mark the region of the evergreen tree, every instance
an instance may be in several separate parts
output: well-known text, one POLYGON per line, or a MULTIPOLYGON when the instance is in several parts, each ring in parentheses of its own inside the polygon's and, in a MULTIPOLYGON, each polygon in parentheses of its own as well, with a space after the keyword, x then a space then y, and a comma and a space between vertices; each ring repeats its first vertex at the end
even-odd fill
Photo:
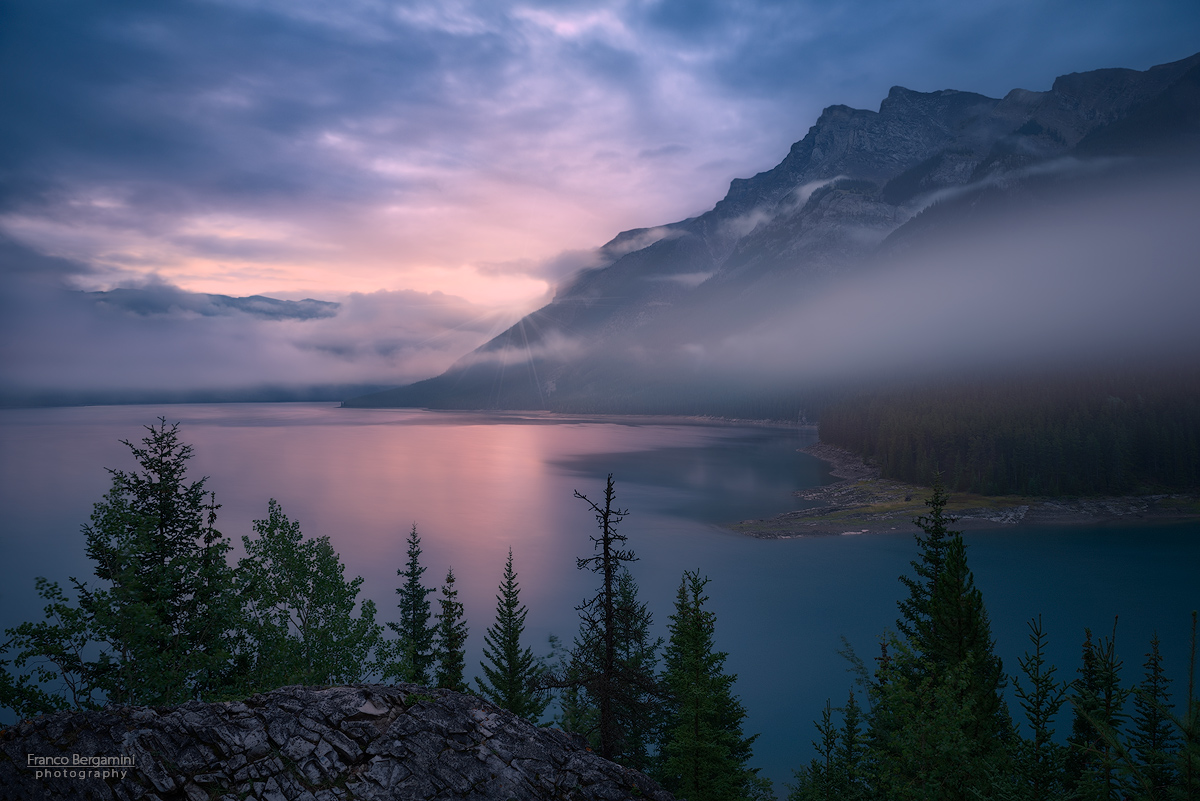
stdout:
POLYGON ((1120 686, 1119 675, 1122 664, 1115 654, 1115 621, 1113 636, 1092 645, 1090 631, 1086 631, 1084 650, 1085 659, 1072 701, 1076 713, 1070 745, 1074 752, 1074 759, 1069 764, 1069 774, 1074 783, 1073 790, 1085 801, 1120 798, 1119 769, 1126 756, 1120 737, 1124 717, 1123 708, 1128 692, 1120 686))
MULTIPOLYGON (((668 700, 660 757, 659 773, 665 788, 692 801, 712 801, 748 798, 754 792, 756 772, 746 767, 754 737, 742 737, 742 723, 746 712, 732 689, 737 676, 723 672, 727 654, 714 650, 715 615, 703 607, 708 598, 703 592, 709 579, 700 579, 698 572, 685 572, 679 588, 669 630, 670 638, 663 657, 665 669, 662 681, 668 700)), ((832 754, 836 737, 827 716, 827 750, 832 754)))
POLYGON ((246 555, 237 565, 238 592, 244 605, 246 629, 237 662, 245 692, 259 692, 291 684, 343 684, 364 681, 366 669, 383 630, 375 622, 375 604, 363 599, 358 618, 353 615, 363 578, 345 581, 343 564, 326 537, 304 539, 298 522, 289 520, 275 499, 269 500, 267 519, 252 521, 257 538, 242 537, 246 555))
POLYGON ((617 578, 614 603, 613 661, 610 683, 604 680, 605 642, 587 618, 582 618, 580 631, 573 644, 569 674, 580 691, 574 696, 574 715, 579 722, 592 724, 587 728, 574 729, 589 739, 598 750, 602 741, 601 693, 607 692, 614 740, 613 760, 643 772, 650 770, 651 748, 659 733, 662 690, 655 675, 662 639, 651 639, 652 616, 645 605, 638 601, 638 587, 629 570, 622 568, 617 578))
POLYGON ((949 538, 944 551, 942 569, 935 583, 925 644, 926 654, 935 674, 970 664, 970 673, 964 676, 975 714, 966 733, 974 742, 981 758, 998 750, 1008 730, 1008 714, 1001 695, 1005 684, 1001 660, 994 653, 994 641, 990 634, 990 624, 980 591, 974 587, 972 573, 967 565, 965 546, 960 535, 956 533, 949 538))
POLYGON ((1016 749, 1014 777, 1015 797, 1032 801, 1065 797, 1064 775, 1066 748, 1054 741, 1053 721, 1066 701, 1067 685, 1054 679, 1056 668, 1045 661, 1046 637, 1039 614, 1036 621, 1029 621, 1031 650, 1018 663, 1028 683, 1028 687, 1022 685, 1017 677, 1013 677, 1014 693, 1020 701, 1031 736, 1018 742, 1016 749))
POLYGON ((1170 710, 1174 707, 1169 701, 1169 680, 1163 671, 1157 633, 1152 636, 1149 651, 1146 656, 1144 679, 1134 691, 1135 711, 1129 749, 1135 763, 1131 772, 1134 778, 1129 784, 1129 793, 1135 801, 1166 801, 1171 786, 1175 780, 1174 752, 1178 741, 1172 725, 1170 710))
POLYGON ((434 659, 433 654, 434 629, 430 624, 430 603, 427 597, 434 590, 421 584, 421 577, 426 568, 420 565, 420 539, 414 522, 407 541, 408 561, 405 568, 396 572, 404 581, 396 591, 400 598, 398 605, 400 621, 386 624, 398 637, 385 645, 380 663, 380 671, 383 678, 424 685, 428 684, 434 659))
POLYGON ((916 538, 922 553, 912 564, 916 576, 901 578, 910 595, 901 603, 898 624, 902 638, 891 638, 871 689, 873 709, 869 730, 874 789, 887 797, 903 798, 920 788, 938 798, 963 799, 991 791, 985 777, 1006 772, 1004 743, 1011 725, 1001 694, 1004 683, 1001 661, 995 656, 988 619, 981 595, 974 585, 960 533, 947 529, 954 519, 944 514, 948 499, 939 480, 927 502, 931 513, 913 520, 924 532, 916 538))
POLYGON ((819 754, 806 769, 795 772, 796 783, 788 794, 788 801, 858 801, 869 798, 865 762, 868 755, 867 743, 862 730, 863 715, 852 690, 846 705, 841 709, 843 720, 840 730, 833 725, 833 709, 828 701, 820 721, 816 723, 819 739, 812 744, 819 754))
POLYGON ((930 648, 930 626, 934 589, 945 559, 945 552, 951 538, 959 533, 948 529, 957 519, 946 514, 945 510, 949 500, 939 473, 935 475, 931 496, 924 501, 930 510, 929 514, 917 517, 912 522, 924 532, 916 536, 919 553, 918 558, 910 563, 915 576, 900 576, 901 583, 908 591, 908 597, 899 602, 900 617, 897 622, 898 632, 908 639, 917 653, 926 653, 930 648))
POLYGON ((520 646, 528 609, 519 601, 519 586, 513 564, 513 555, 510 547, 497 599, 496 619, 485 635, 484 660, 480 665, 485 677, 476 679, 481 694, 498 705, 530 721, 537 722, 550 701, 539 689, 543 670, 530 648, 520 646))
POLYGON ((866 744, 861 727, 863 718, 854 693, 850 690, 847 703, 843 710, 843 723, 838 744, 837 763, 841 773, 839 782, 843 801, 855 801, 866 798, 866 790, 864 766, 866 744))
POLYGON ((447 572, 439 599, 439 611, 436 617, 434 644, 434 655, 437 662, 437 668, 434 680, 436 686, 465 693, 468 689, 464 680, 465 664, 465 646, 468 630, 464 617, 464 606, 457 599, 458 594, 455 585, 455 577, 451 568, 447 572))
POLYGON ((598 553, 591 557, 577 559, 577 567, 601 574, 601 585, 597 594, 577 607, 581 618, 580 631, 575 641, 570 673, 556 684, 562 688, 568 682, 582 688, 584 700, 595 707, 596 729, 584 735, 594 734, 600 756, 634 767, 644 762, 651 733, 647 729, 658 688, 653 671, 657 643, 649 643, 650 614, 636 599, 636 586, 623 564, 637 560, 633 552, 622 547, 628 539, 615 529, 629 512, 614 506, 615 492, 613 476, 608 474, 602 506, 576 490, 575 496, 590 506, 601 534, 589 537, 598 553))
POLYGON ((1182 715, 1174 719, 1179 732, 1180 743, 1176 763, 1177 780, 1171 795, 1172 801, 1200 801, 1200 697, 1197 697, 1195 669, 1196 665, 1197 625, 1197 613, 1193 610, 1187 692, 1182 715))
POLYGON ((794 772, 796 784, 790 790, 787 801, 843 801, 843 789, 837 780, 839 770, 838 759, 838 734, 833 718, 831 703, 827 700, 820 721, 814 721, 818 734, 818 740, 811 742, 818 755, 810 763, 808 767, 794 772))
POLYGON ((0 681, 0 700, 25 714, 73 705, 92 706, 99 702, 166 705, 226 693, 232 679, 229 668, 233 634, 238 624, 239 602, 226 556, 231 544, 215 527, 218 504, 205 487, 206 477, 187 483, 186 470, 194 449, 179 441, 178 428, 159 417, 159 425, 149 425, 140 447, 124 440, 139 467, 134 473, 111 469, 112 487, 94 507, 90 524, 83 526, 87 554, 93 562, 98 586, 91 587, 72 578, 79 602, 74 607, 56 583, 38 579, 38 592, 46 602, 47 620, 10 629, 5 650, 15 650, 14 668, 35 663, 34 673, 0 681))
POLYGON ((574 662, 574 652, 577 648, 569 650, 563 649, 557 636, 550 634, 551 653, 557 657, 552 669, 547 671, 547 681, 557 688, 558 709, 554 721, 562 730, 577 733, 593 733, 598 731, 598 721, 595 707, 588 702, 581 677, 574 662))
POLYGON ((972 690, 978 656, 972 651, 963 662, 937 671, 926 657, 917 656, 903 640, 891 639, 886 658, 881 661, 870 691, 872 711, 868 733, 870 791, 873 796, 898 801, 962 801, 992 797, 992 776, 1003 774, 1005 768, 995 750, 982 751, 971 735, 981 715, 976 705, 980 696, 972 690))
POLYGON ((94 591, 77 584, 80 606, 89 617, 93 638, 107 645, 112 659, 97 672, 109 702, 166 704, 180 702, 220 688, 229 656, 229 639, 237 618, 237 598, 231 593, 232 573, 226 561, 230 541, 214 528, 218 506, 204 487, 206 478, 185 484, 187 462, 193 457, 193 447, 179 442, 177 424, 168 427, 163 417, 158 427, 148 426, 140 448, 124 440, 142 470, 132 473, 110 469, 113 485, 103 501, 95 506, 90 525, 84 527, 87 554, 96 564, 95 575, 108 585, 94 591))
POLYGON ((1102 744, 1102 737, 1096 724, 1100 717, 1099 706, 1099 671, 1097 651, 1090 628, 1086 628, 1078 676, 1072 684, 1072 693, 1070 699, 1073 708, 1072 731, 1068 739, 1067 776, 1072 789, 1079 788, 1084 776, 1092 771, 1102 744))

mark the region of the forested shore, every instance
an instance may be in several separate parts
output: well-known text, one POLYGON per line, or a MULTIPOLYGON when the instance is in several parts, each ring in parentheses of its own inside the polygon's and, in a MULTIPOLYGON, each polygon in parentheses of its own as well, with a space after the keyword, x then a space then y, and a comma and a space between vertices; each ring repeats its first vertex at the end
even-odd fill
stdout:
POLYGON ((939 472, 949 490, 987 495, 1063 496, 1115 496, 1200 490, 1200 374, 1190 371, 1157 371, 1144 373, 1053 375, 900 384, 845 394, 821 408, 820 418, 821 441, 849 450, 878 464, 883 477, 928 486, 939 472))
MULTIPOLYGON (((931 487, 881 477, 880 468, 857 454, 821 441, 801 450, 831 465, 831 475, 840 481, 795 492, 806 507, 783 513, 771 518, 742 520, 729 527, 740 534, 769 539, 859 533, 917 532, 918 528, 912 521, 924 511, 923 503, 931 491, 931 487)), ((1170 524, 1200 520, 1200 491, 1124 496, 1037 497, 956 492, 947 505, 947 511, 955 516, 958 528, 968 530, 1012 528, 1018 526, 1094 526, 1112 524, 1170 524)))

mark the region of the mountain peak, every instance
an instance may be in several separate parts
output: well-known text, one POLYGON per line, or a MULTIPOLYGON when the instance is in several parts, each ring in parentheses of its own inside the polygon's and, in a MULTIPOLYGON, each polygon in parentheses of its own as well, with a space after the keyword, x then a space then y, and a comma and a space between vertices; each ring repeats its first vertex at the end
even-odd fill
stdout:
MULTIPOLYGON (((926 93, 894 85, 875 111, 830 104, 779 164, 752 177, 732 180, 727 194, 707 213, 666 226, 623 232, 602 249, 608 264, 579 275, 546 306, 489 343, 444 376, 357 402, 352 405, 425 405, 455 408, 509 408, 594 409, 595 392, 639 395, 647 382, 663 384, 663 371, 650 365, 639 379, 635 365, 678 364, 678 353, 699 353, 767 317, 794 314, 787 298, 804 297, 822 282, 870 262, 885 242, 906 242, 913 231, 937 231, 936 220, 980 214, 973 205, 981 196, 1017 198, 1130 159, 1088 162, 1089 154, 1126 157, 1168 153, 1176 159, 1200 142, 1200 69, 1200 55, 1147 70, 1109 69, 1061 76, 1046 93, 1014 88, 1001 99, 949 88, 926 93), (529 369, 478 357, 506 353, 529 369), (550 342, 574 343, 555 354, 546 349, 550 342), (634 362, 622 363, 620 354, 636 355, 634 362)), ((687 413, 715 413, 689 405, 687 413)), ((681 414, 681 407, 669 405, 661 410, 681 414)))

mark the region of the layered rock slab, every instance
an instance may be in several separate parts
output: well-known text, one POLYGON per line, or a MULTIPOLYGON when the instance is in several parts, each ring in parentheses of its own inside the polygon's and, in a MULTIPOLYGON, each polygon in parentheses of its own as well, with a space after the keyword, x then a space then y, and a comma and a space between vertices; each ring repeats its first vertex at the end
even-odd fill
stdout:
POLYGON ((600 758, 576 738, 555 729, 539 728, 477 697, 411 685, 363 686, 324 688, 290 687, 231 703, 190 703, 171 708, 115 707, 94 711, 53 714, 24 722, 0 733, 0 800, 91 799, 110 801, 347 801, 363 799, 415 799, 613 801, 632 798, 671 801, 672 796, 643 775, 600 758))

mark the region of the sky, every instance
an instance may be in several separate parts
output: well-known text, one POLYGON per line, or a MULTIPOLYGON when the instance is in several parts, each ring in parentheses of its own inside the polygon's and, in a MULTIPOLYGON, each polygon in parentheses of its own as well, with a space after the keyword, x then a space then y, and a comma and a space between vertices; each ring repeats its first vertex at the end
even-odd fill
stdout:
MULTIPOLYGON (((96 363, 83 345, 101 343, 107 350, 144 342, 146 313, 108 309, 106 318, 69 317, 84 330, 63 332, 68 290, 107 290, 119 287, 341 302, 331 319, 269 321, 235 313, 162 312, 158 338, 215 365, 191 374, 192 381, 296 378, 398 382, 431 375, 552 296, 556 283, 591 261, 595 249, 623 229, 661 225, 703 212, 723 196, 730 180, 772 168, 830 103, 875 109, 893 84, 923 91, 954 87, 1000 97, 1014 87, 1046 90, 1058 74, 1115 66, 1140 69, 1189 56, 1200 47, 1200 8, 1192 0, 1052 2, 1046 0, 873 2, 648 0, 573 2, 379 2, 375 0, 197 0, 97 3, 92 0, 7 0, 0 9, 0 299, 10 343, 1 349, 9 383, 71 382, 96 363), (253 342, 240 356, 246 375, 222 374, 219 363, 238 342, 253 342)), ((127 380, 149 386, 168 377, 129 373, 127 380)))

